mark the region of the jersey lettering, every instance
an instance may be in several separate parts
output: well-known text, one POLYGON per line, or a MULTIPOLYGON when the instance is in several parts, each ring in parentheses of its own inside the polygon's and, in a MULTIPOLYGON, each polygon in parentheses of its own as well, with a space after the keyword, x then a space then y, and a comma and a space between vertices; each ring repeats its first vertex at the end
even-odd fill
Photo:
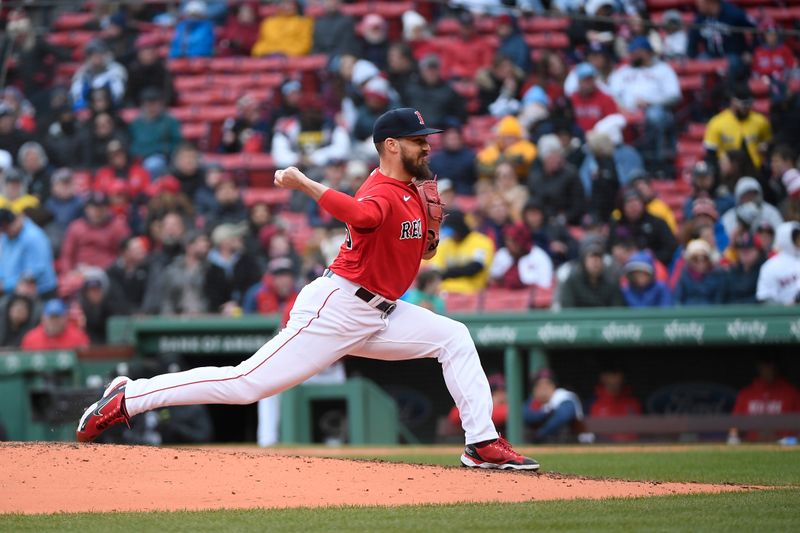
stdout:
POLYGON ((422 228, 421 219, 417 219, 410 221, 402 221, 401 226, 400 240, 413 239, 422 239, 422 228))

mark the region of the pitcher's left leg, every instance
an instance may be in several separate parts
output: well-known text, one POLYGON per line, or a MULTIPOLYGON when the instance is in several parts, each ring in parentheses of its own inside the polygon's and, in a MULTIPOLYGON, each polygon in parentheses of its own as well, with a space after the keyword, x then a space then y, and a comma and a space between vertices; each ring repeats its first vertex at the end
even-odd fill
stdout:
POLYGON ((350 354, 357 356, 390 361, 434 357, 441 363, 446 385, 460 413, 467 444, 497 439, 498 435, 491 418, 493 406, 490 388, 478 354, 467 328, 464 324, 403 301, 398 301, 396 310, 386 319, 387 325, 384 329, 374 334, 360 347, 350 354))

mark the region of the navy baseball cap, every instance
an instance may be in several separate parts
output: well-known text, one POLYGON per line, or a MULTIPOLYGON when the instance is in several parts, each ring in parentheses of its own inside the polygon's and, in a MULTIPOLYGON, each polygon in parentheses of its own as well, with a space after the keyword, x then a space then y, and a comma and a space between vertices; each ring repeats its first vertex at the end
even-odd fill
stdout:
POLYGON ((421 113, 413 108, 398 108, 389 111, 380 116, 375 122, 373 130, 373 142, 378 143, 382 142, 388 138, 395 138, 408 137, 440 133, 444 130, 427 127, 421 113))

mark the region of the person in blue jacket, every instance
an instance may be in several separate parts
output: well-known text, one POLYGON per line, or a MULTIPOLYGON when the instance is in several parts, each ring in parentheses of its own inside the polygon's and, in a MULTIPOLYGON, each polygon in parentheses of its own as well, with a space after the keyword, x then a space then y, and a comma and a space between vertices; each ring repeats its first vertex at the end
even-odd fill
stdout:
POLYGON ((169 58, 194 57, 212 57, 214 49, 214 29, 213 24, 207 17, 207 10, 206 3, 200 0, 193 0, 186 3, 183 9, 184 19, 177 24, 169 53, 169 58))
POLYGON ((0 253, 2 257, 0 261, 0 286, 5 293, 13 292, 19 280, 24 276, 29 276, 35 279, 39 295, 53 295, 57 287, 57 279, 53 265, 53 256, 50 242, 42 229, 22 214, 16 214, 6 208, 0 208, 0 253))
POLYGON ((515 18, 508 14, 503 14, 498 17, 498 22, 497 33, 500 38, 498 52, 511 60, 520 69, 527 73, 531 71, 532 66, 530 49, 527 44, 515 18))
POLYGON ((723 271, 716 267, 712 258, 711 246, 705 241, 701 239, 696 239, 689 242, 685 250, 686 266, 682 272, 674 291, 674 298, 677 305, 713 305, 723 303, 725 292, 725 275, 723 271))
POLYGON ((672 296, 668 287, 662 282, 655 280, 654 262, 651 255, 645 251, 638 251, 633 254, 624 266, 627 285, 622 287, 623 296, 627 305, 631 307, 671 307, 673 303, 672 296))

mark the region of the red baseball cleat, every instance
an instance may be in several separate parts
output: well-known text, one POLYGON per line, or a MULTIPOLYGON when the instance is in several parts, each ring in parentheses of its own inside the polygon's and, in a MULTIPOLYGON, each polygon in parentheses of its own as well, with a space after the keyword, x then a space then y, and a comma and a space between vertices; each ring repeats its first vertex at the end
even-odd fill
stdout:
POLYGON ((129 418, 124 405, 125 386, 130 378, 121 376, 114 379, 105 390, 102 398, 93 404, 86 410, 81 418, 76 431, 76 439, 80 442, 90 442, 94 440, 106 429, 122 421, 129 425, 129 418))
POLYGON ((510 443, 501 436, 496 440, 482 445, 471 444, 466 446, 461 458, 462 465, 468 467, 491 469, 526 470, 537 471, 540 467, 539 463, 533 459, 524 456, 514 451, 510 443))

